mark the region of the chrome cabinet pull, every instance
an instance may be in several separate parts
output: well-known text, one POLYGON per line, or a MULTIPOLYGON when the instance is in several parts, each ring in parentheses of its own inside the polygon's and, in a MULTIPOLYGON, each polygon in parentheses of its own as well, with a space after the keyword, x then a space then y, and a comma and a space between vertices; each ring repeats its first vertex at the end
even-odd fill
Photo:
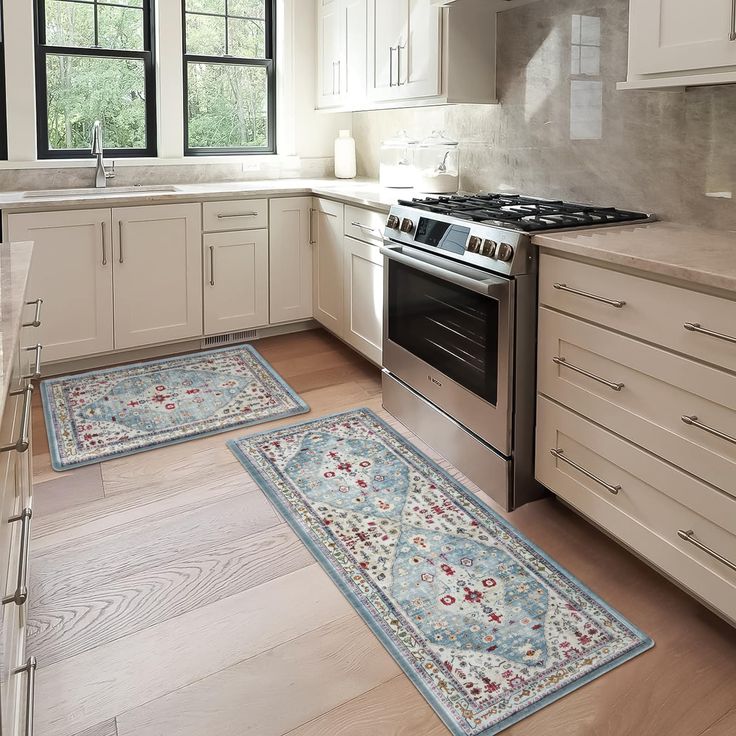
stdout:
POLYGON ((406 49, 406 44, 402 45, 397 45, 397 86, 402 86, 401 75, 401 51, 406 49))
POLYGON ((624 388, 624 384, 609 381, 570 363, 564 358, 557 356, 553 357, 553 362, 558 365, 566 367, 575 372, 590 378, 610 388, 615 391, 619 392, 624 388))
POLYGON ((316 211, 315 208, 310 208, 309 213, 309 244, 314 246, 317 242, 313 236, 314 228, 313 223, 314 219, 314 215, 316 211))
POLYGON ((394 70, 393 61, 394 61, 393 57, 395 49, 393 46, 389 48, 390 54, 389 74, 390 82, 390 87, 394 87, 394 70))
POLYGON ((351 225, 360 229, 364 231, 376 234, 379 238, 383 239, 383 233, 379 229, 356 222, 352 222, 351 225))
POLYGON ((33 736, 34 728, 34 717, 35 689, 37 662, 36 658, 32 656, 27 661, 25 665, 14 670, 13 675, 27 673, 28 676, 26 694, 25 725, 24 736, 33 736))
POLYGON ((732 0, 731 25, 731 30, 728 38, 732 41, 736 41, 736 0, 732 0))
POLYGON ((619 309, 624 307, 627 303, 625 301, 609 299, 601 296, 569 287, 563 283, 553 283, 553 288, 597 301, 603 303, 604 303, 619 309))
POLYGON ((693 530, 678 530, 678 537, 700 549, 732 570, 736 572, 736 563, 732 562, 714 550, 704 544, 697 539, 693 530))
POLYGON ((33 301, 26 302, 26 306, 35 306, 35 311, 34 318, 31 322, 23 323, 21 327, 28 328, 32 327, 37 328, 41 326, 41 310, 43 303, 43 299, 40 298, 33 301))
POLYGON ((209 247, 210 257, 210 286, 213 287, 215 286, 215 274, 214 253, 215 249, 214 245, 209 247))
POLYGON ((337 73, 338 87, 337 94, 340 95, 341 93, 341 86, 342 82, 341 77, 341 59, 336 62, 337 66, 337 73))
POLYGON ((122 264, 124 263, 123 239, 123 223, 121 219, 118 224, 119 224, 119 263, 122 264))
POLYGON ((107 264, 106 236, 106 230, 105 223, 103 220, 101 223, 101 238, 102 260, 102 265, 104 268, 107 264))
POLYGON ((18 440, 12 444, 0 447, 0 453, 12 451, 15 451, 21 454, 28 450, 30 442, 30 429, 31 405, 33 390, 33 384, 29 383, 24 389, 17 391, 10 392, 10 396, 24 396, 21 424, 21 431, 18 440))
POLYGON ((24 508, 21 514, 9 518, 7 523, 15 523, 20 521, 22 525, 21 530, 21 537, 16 589, 13 594, 5 596, 2 600, 2 606, 13 602, 18 606, 22 605, 26 602, 28 595, 28 589, 27 585, 28 577, 29 548, 32 511, 30 508, 24 508))
POLYGON ((260 213, 253 211, 242 213, 218 213, 217 218, 222 220, 222 219, 245 218, 250 218, 257 217, 260 213))
POLYGON ((560 449, 551 449, 550 452, 554 457, 566 463, 580 472, 584 475, 603 487, 613 495, 617 495, 622 490, 622 486, 618 485, 612 485, 603 480, 564 455, 564 450, 560 449))
MULTIPOLYGON (((729 335, 712 331, 702 327, 700 323, 684 323, 683 328, 691 332, 694 332, 712 337, 732 343, 736 344, 736 337, 729 335)), ((734 0, 735 4, 736 0, 734 0)))
POLYGON ((27 351, 35 351, 34 370, 32 374, 23 376, 24 379, 31 380, 40 380, 42 376, 41 369, 41 352, 43 347, 40 343, 34 346, 26 348, 27 351))
POLYGON ((683 415, 681 418, 684 423, 697 428, 736 445, 736 438, 700 422, 697 416, 691 416, 683 415))

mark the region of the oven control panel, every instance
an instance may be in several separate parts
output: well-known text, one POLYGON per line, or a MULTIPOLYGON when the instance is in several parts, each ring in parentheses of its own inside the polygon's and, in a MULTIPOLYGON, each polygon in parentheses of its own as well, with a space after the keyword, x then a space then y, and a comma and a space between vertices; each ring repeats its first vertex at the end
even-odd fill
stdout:
POLYGON ((465 261, 502 274, 515 275, 526 273, 530 266, 531 240, 527 233, 464 221, 456 217, 435 214, 408 207, 396 206, 388 217, 384 235, 389 240, 419 247, 435 252, 439 251, 454 259, 465 261))

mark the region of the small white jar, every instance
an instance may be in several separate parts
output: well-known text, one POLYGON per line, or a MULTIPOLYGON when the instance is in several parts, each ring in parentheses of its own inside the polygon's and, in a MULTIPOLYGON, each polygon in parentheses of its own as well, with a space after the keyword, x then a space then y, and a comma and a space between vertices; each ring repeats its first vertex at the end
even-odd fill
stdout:
POLYGON ((350 130, 340 130, 338 138, 335 141, 335 177, 341 179, 352 179, 356 177, 357 173, 356 150, 355 140, 352 138, 350 130))

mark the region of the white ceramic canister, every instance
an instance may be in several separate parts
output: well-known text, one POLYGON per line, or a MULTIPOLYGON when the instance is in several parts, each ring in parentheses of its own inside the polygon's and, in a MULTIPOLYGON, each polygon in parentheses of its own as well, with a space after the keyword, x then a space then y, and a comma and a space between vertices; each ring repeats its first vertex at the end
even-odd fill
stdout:
POLYGON ((351 179, 355 178, 357 174, 356 151, 356 145, 350 130, 340 130, 338 138, 335 141, 335 174, 336 178, 345 179, 351 179))

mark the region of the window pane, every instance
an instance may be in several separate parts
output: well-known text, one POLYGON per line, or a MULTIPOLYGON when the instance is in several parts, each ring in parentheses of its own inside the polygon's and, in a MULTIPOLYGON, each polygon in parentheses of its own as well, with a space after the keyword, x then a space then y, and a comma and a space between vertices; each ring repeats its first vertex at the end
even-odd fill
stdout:
POLYGON ((90 47, 94 45, 94 4, 71 2, 65 0, 46 0, 46 39, 48 45, 90 47))
POLYGON ((229 35, 229 54, 236 57, 253 58, 265 58, 265 22, 261 21, 230 18, 228 23, 229 35))
POLYGON ((117 7, 100 5, 98 12, 98 43, 102 48, 119 49, 144 50, 144 19, 142 9, 117 7))
POLYGON ((265 4, 264 0, 229 0, 228 7, 228 11, 230 15, 252 18, 265 19, 265 4))
POLYGON ((221 17, 188 14, 186 20, 186 36, 187 52, 191 54, 221 56, 225 54, 225 19, 221 17))
POLYGON ((234 64, 200 63, 189 62, 188 67, 188 147, 193 148, 242 148, 267 147, 269 143, 267 117, 268 88, 266 70, 261 67, 251 67, 234 64))
POLYGON ((225 15, 225 0, 186 0, 186 10, 189 12, 196 12, 217 13, 225 15))
POLYGON ((98 118, 103 122, 105 147, 110 149, 121 148, 146 148, 145 88, 144 65, 141 59, 112 59, 96 57, 83 57, 49 54, 47 58, 49 148, 53 150, 66 149, 89 149, 92 123, 98 118))

